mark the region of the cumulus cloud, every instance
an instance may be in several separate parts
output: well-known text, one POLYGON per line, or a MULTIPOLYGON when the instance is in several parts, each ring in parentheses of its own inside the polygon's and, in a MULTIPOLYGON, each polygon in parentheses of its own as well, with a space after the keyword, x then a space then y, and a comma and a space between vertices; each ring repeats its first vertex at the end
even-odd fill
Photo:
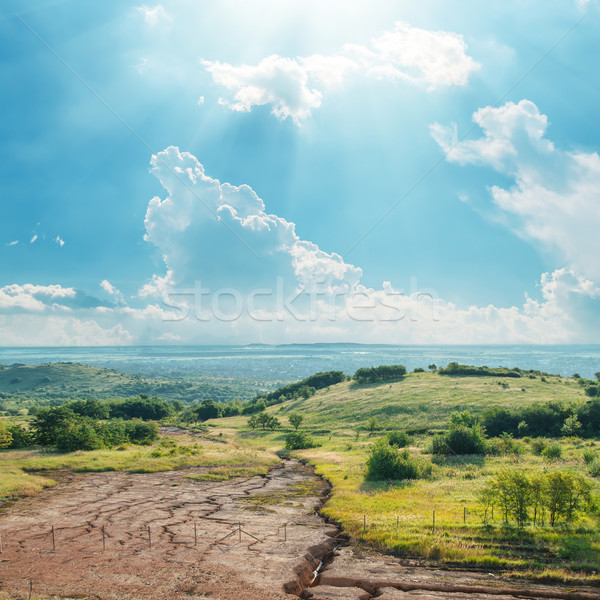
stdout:
POLYGON ((38 236, 39 235, 35 234, 31 237, 30 242, 32 244, 34 243, 38 240, 38 236))
POLYGON ((29 284, 21 285, 13 284, 0 288, 0 310, 13 309, 21 309, 31 311, 42 311, 47 307, 48 303, 53 304, 59 304, 65 300, 75 298, 77 292, 72 288, 65 288, 59 285, 52 285, 46 286, 29 284))
POLYGON ((492 201, 506 214, 516 218, 515 231, 522 237, 558 254, 571 269, 595 281, 600 281, 600 237, 596 234, 600 228, 600 156, 596 153, 573 152, 558 149, 545 136, 549 121, 532 101, 522 100, 517 104, 510 102, 499 108, 488 107, 480 109, 473 115, 473 119, 483 132, 484 136, 474 140, 458 140, 456 125, 444 126, 437 124, 431 126, 431 134, 447 155, 447 160, 463 165, 472 164, 488 165, 514 179, 514 185, 507 189, 497 186, 490 187, 492 201))
POLYGON ((19 244, 19 240, 15 240, 10 242, 7 244, 9 247, 15 246, 19 244))
POLYGON ((336 54, 292 58, 275 55, 268 56, 255 65, 238 65, 206 60, 201 61, 215 83, 230 92, 231 98, 221 98, 220 103, 233 110, 247 112, 256 106, 270 105, 272 114, 283 120, 290 118, 298 125, 310 115, 312 110, 320 107, 325 90, 342 85, 350 74, 357 73, 382 79, 406 81, 418 85, 423 85, 431 90, 444 87, 466 85, 470 75, 480 67, 467 53, 467 45, 462 36, 451 32, 426 30, 414 27, 406 23, 398 22, 393 31, 385 33, 366 46, 354 44, 345 46, 336 54))
POLYGON ((267 213, 262 199, 247 185, 236 186, 218 181, 205 174, 203 165, 192 155, 172 146, 152 157, 151 170, 169 194, 163 199, 156 197, 150 201, 145 218, 146 239, 160 249, 166 265, 166 275, 157 276, 140 290, 140 295, 147 295, 155 291, 165 291, 175 286, 193 286, 199 281, 212 288, 235 284, 237 289, 245 290, 264 285, 273 287, 277 277, 282 278, 287 287, 309 289, 319 286, 323 289, 345 290, 355 286, 362 274, 361 269, 346 263, 339 255, 327 253, 311 242, 302 239, 297 235, 294 224, 279 216, 267 213))
POLYGON ((59 236, 57 236, 54 241, 55 241, 56 245, 57 244, 61 247, 63 247, 65 243, 63 239, 59 236))

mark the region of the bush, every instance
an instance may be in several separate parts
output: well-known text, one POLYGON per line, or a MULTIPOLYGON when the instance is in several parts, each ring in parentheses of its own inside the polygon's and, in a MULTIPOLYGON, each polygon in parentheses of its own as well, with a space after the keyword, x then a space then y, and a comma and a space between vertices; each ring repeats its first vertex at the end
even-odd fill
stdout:
POLYGON ((420 470, 417 462, 413 460, 407 450, 400 451, 396 448, 386 443, 379 442, 372 448, 370 457, 367 461, 367 470, 366 479, 371 481, 392 480, 409 480, 418 479, 420 475, 420 470))
POLYGON ((59 451, 66 452, 71 452, 79 450, 89 451, 103 448, 104 444, 91 424, 84 421, 74 423, 56 437, 56 446, 59 451))
POLYGON ((415 373, 422 373, 426 371, 424 369, 420 367, 416 367, 413 371, 415 373))
POLYGON ((402 365, 382 365, 382 366, 367 368, 361 368, 357 370, 353 377, 353 378, 357 383, 362 384, 379 383, 399 379, 406 375, 406 367, 402 365))
POLYGON ((543 437, 539 437, 531 440, 531 446, 533 453, 538 455, 542 455, 544 451, 547 447, 549 443, 547 439, 543 437))
POLYGON ((476 424, 470 427, 463 425, 459 425, 452 428, 447 434, 434 436, 432 443, 432 453, 442 455, 486 454, 486 442, 484 433, 479 425, 476 424))
POLYGON ((558 459, 562 457, 562 446, 558 442, 554 442, 545 447, 541 454, 546 458, 551 460, 558 459))
POLYGON ((403 448, 411 444, 412 438, 404 431, 394 431, 387 434, 387 438, 389 446, 395 446, 399 448, 403 448))
POLYGON ((12 436, 12 441, 9 447, 13 449, 25 448, 32 445, 32 437, 29 431, 23 427, 17 424, 10 424, 6 426, 8 430, 12 436))
POLYGON ((285 441, 285 448, 288 450, 296 450, 312 448, 318 446, 310 437, 306 432, 302 431, 295 431, 287 435, 285 441))

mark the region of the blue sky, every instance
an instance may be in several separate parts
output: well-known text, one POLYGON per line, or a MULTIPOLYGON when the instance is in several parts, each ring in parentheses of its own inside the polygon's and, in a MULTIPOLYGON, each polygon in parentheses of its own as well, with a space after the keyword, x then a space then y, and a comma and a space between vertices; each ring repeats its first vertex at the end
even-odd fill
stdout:
POLYGON ((596 233, 600 225, 600 87, 599 0, 546 3, 539 1, 443 2, 189 1, 150 3, 5 0, 0 7, 1 146, 0 187, 0 331, 3 344, 49 344, 356 341, 411 343, 593 342, 600 331, 600 245, 596 233), (279 287, 287 294, 303 291, 318 296, 297 301, 302 319, 286 308, 280 319, 281 301, 262 293, 257 320, 255 291, 279 287), (200 283, 211 290, 236 290, 211 301, 218 318, 197 319, 198 298, 190 299, 200 283), (243 306, 238 318, 222 318, 239 299, 243 306), (421 301, 428 316, 415 316, 421 301), (355 306, 370 316, 353 317, 355 306))

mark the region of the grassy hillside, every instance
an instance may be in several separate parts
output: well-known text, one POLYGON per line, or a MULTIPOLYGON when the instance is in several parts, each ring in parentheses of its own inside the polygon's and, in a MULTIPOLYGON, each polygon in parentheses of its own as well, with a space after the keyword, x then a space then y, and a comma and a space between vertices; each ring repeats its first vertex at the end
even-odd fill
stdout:
POLYGON ((380 427, 387 429, 406 429, 414 431, 443 428, 451 412, 468 410, 475 415, 492 406, 517 408, 536 403, 555 400, 569 402, 586 400, 584 392, 574 379, 548 376, 523 377, 509 380, 497 377, 449 377, 427 372, 407 374, 402 380, 393 383, 361 385, 348 381, 317 392, 312 398, 289 401, 279 406, 275 413, 282 416, 293 412, 304 414, 306 428, 339 430, 364 427, 371 417, 375 417, 380 427))
POLYGON ((430 454, 432 432, 447 428, 451 412, 468 410, 475 416, 494 405, 516 410, 533 404, 557 401, 567 404, 587 401, 582 389, 574 379, 547 376, 525 377, 507 380, 496 377, 451 377, 430 373, 412 373, 393 383, 366 385, 344 382, 318 392, 308 399, 289 400, 266 410, 280 420, 283 428, 272 431, 249 428, 246 417, 239 416, 210 422, 226 439, 243 441, 260 450, 283 449, 286 436, 292 430, 287 416, 295 412, 305 417, 301 426, 319 445, 315 448, 294 453, 313 464, 333 485, 333 492, 323 511, 328 517, 338 522, 357 540, 403 556, 418 556, 450 563, 483 567, 524 576, 558 579, 596 581, 600 570, 600 538, 597 509, 591 508, 571 524, 562 523, 556 527, 530 523, 523 527, 504 523, 498 506, 493 518, 486 514, 479 493, 501 472, 512 469, 530 476, 557 472, 583 475, 590 486, 597 507, 600 499, 600 480, 589 466, 590 456, 600 465, 600 442, 567 437, 558 440, 563 455, 552 459, 535 452, 535 440, 515 439, 513 448, 497 455, 435 457, 430 454), (408 449, 413 460, 430 465, 431 473, 420 480, 371 482, 366 480, 367 460, 374 445, 390 430, 413 430, 413 439, 408 449), (378 424, 374 431, 369 431, 369 422, 374 417, 378 424))
POLYGON ((122 373, 115 370, 73 363, 55 363, 32 366, 17 365, 0 366, 0 398, 31 398, 41 400, 72 398, 93 398, 97 399, 136 396, 142 393, 163 398, 167 400, 194 401, 211 398, 217 401, 237 398, 246 399, 253 397, 258 391, 256 383, 250 381, 209 378, 185 379, 162 379, 122 373))

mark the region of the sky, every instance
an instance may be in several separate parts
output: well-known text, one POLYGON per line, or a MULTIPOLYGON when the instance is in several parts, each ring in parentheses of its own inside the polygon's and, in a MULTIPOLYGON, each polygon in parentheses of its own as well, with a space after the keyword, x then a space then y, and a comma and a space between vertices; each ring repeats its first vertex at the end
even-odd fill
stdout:
POLYGON ((0 7, 0 345, 75 346, 79 345, 351 342, 411 344, 598 343, 600 331, 600 45, 600 0, 420 1, 217 0, 148 2, 51 0, 3 1, 0 7))

